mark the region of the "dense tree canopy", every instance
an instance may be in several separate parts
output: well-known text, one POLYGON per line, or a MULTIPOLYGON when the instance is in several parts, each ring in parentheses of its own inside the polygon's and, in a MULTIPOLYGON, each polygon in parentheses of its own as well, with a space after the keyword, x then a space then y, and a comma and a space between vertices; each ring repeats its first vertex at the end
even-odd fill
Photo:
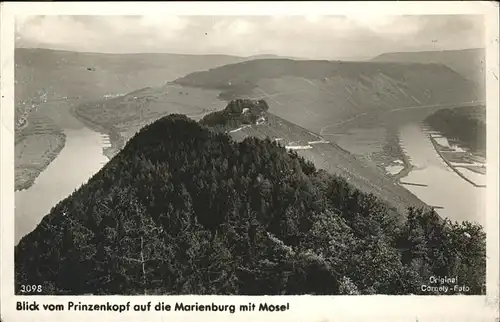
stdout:
POLYGON ((169 115, 145 127, 130 140, 124 149, 78 190, 55 206, 34 231, 22 239, 15 251, 17 294, 22 284, 42 284, 44 294, 243 294, 247 295, 314 294, 424 294, 420 285, 427 284, 430 276, 455 276, 475 294, 484 293, 485 273, 485 235, 481 227, 471 223, 458 224, 443 220, 432 211, 410 208, 404 221, 394 217, 378 199, 355 189, 343 179, 315 169, 314 165, 270 140, 248 138, 238 144, 225 134, 211 130, 181 115, 169 115))

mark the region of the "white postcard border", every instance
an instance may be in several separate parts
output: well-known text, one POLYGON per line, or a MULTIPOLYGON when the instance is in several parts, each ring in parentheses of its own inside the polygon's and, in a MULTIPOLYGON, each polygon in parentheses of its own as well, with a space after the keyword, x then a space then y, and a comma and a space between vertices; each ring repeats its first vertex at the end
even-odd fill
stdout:
POLYGON ((492 321, 498 316, 499 292, 499 235, 498 134, 499 71, 498 62, 498 2, 441 2, 437 1, 387 2, 186 2, 167 3, 145 2, 101 3, 83 2, 1 3, 1 93, 0 166, 1 262, 1 311, 2 321, 98 321, 181 321, 212 320, 216 321, 233 320, 243 321, 257 319, 292 321, 355 321, 380 319, 399 321, 492 321), (488 210, 487 223, 487 296, 305 296, 256 297, 184 296, 88 296, 68 297, 36 296, 22 297, 13 295, 14 215, 14 76, 14 16, 41 15, 134 15, 144 14, 167 15, 333 15, 346 14, 357 15, 390 14, 426 15, 433 14, 485 14, 487 25, 486 47, 488 168, 487 195, 488 210), (124 303, 141 304, 163 302, 173 304, 177 302, 232 304, 265 303, 290 304, 290 310, 282 313, 237 312, 233 314, 202 312, 127 312, 123 313, 101 312, 16 312, 15 301, 35 300, 39 303, 65 304, 69 301, 87 303, 124 303))

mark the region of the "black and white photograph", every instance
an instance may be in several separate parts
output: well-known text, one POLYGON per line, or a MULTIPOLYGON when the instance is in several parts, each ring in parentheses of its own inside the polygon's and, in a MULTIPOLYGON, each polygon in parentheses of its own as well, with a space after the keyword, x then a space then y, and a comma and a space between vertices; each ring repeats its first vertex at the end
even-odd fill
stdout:
POLYGON ((486 295, 486 277, 487 172, 486 53, 486 18, 480 14, 418 15, 170 15, 165 13, 152 15, 16 15, 14 42, 14 293, 20 295, 486 295))

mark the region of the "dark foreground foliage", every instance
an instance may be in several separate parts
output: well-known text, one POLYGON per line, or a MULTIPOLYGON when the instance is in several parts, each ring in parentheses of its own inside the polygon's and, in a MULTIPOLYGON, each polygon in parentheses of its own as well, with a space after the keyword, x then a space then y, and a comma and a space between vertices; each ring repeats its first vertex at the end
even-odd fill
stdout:
POLYGON ((440 132, 446 137, 460 140, 463 143, 470 149, 475 152, 480 152, 485 153, 486 149, 486 125, 485 121, 473 116, 474 109, 470 107, 469 108, 443 109, 436 112, 427 117, 426 121, 431 127, 440 132))
POLYGON ((389 215, 386 206, 374 197, 355 190, 343 179, 315 169, 314 165, 271 141, 249 138, 238 144, 224 134, 212 131, 181 115, 170 115, 145 127, 99 172, 83 186, 52 209, 33 232, 23 238, 15 250, 16 293, 20 293, 20 285, 43 284, 43 294, 243 294, 250 295, 273 294, 430 294, 421 290, 421 284, 429 284, 429 276, 458 276, 459 283, 470 287, 469 295, 482 293, 485 280, 485 235, 481 227, 470 223, 456 224, 441 220, 435 213, 410 208, 405 221, 389 215))

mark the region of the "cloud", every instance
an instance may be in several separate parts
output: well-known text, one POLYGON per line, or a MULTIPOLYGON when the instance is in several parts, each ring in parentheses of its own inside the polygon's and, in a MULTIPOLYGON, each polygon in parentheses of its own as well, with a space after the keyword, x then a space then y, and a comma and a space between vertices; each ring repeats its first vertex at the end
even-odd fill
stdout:
POLYGON ((80 51, 101 52, 160 52, 183 53, 218 53, 238 55, 272 54, 323 59, 330 59, 350 57, 368 57, 389 51, 429 50, 435 45, 431 40, 437 40, 441 49, 454 49, 484 46, 484 28, 481 16, 450 15, 408 16, 379 16, 363 14, 352 16, 324 16, 318 15, 296 16, 167 16, 158 14, 141 16, 39 16, 17 17, 16 32, 17 45, 25 47, 40 47, 80 51))

